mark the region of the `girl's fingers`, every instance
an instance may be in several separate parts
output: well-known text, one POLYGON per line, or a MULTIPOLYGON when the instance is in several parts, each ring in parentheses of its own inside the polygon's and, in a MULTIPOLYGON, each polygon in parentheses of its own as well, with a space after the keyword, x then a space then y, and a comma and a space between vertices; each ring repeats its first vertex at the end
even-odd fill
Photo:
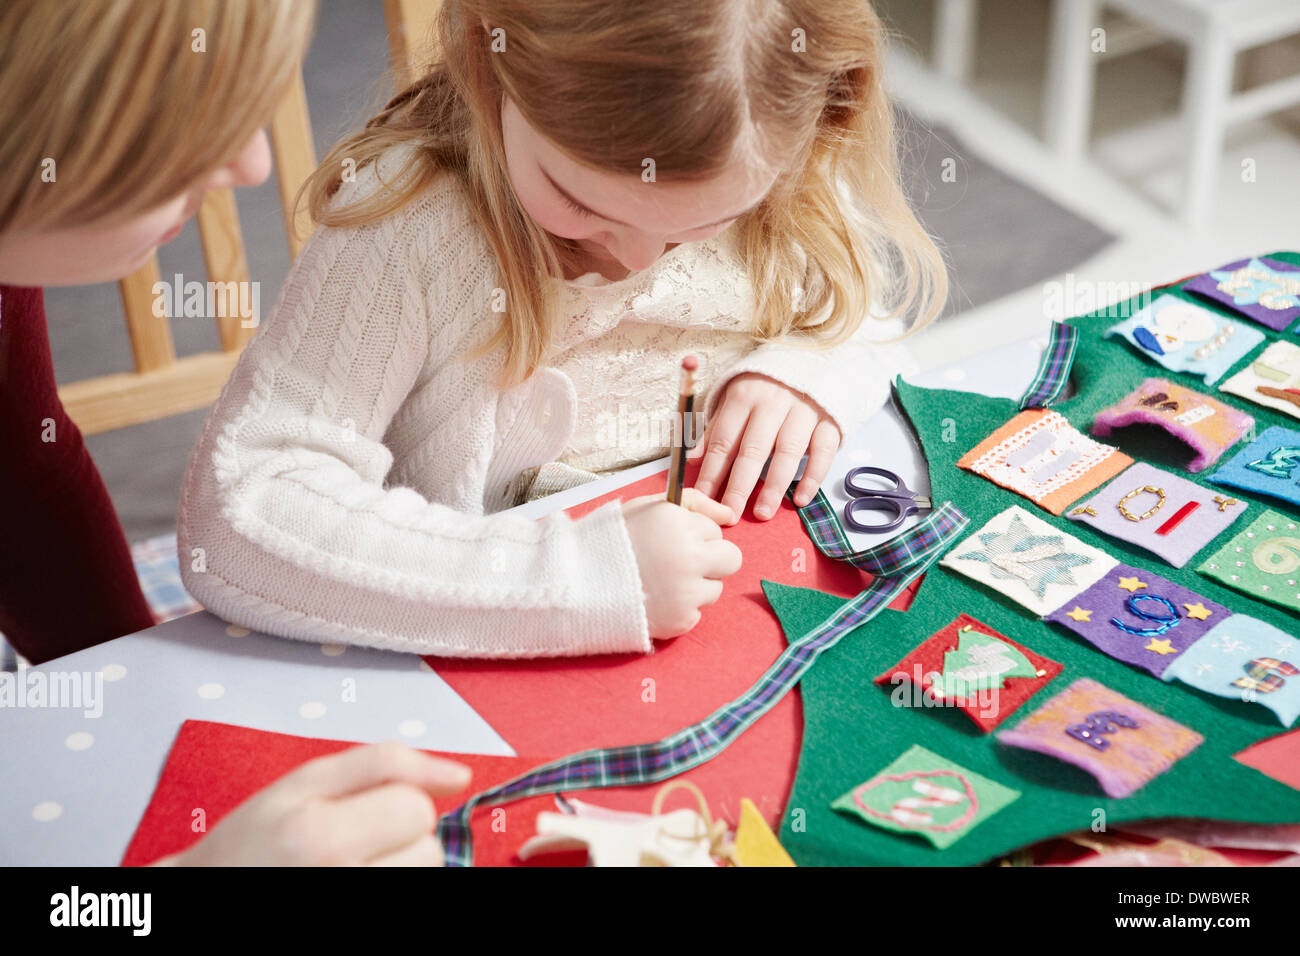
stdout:
POLYGON ((470 769, 457 763, 424 754, 396 741, 387 741, 382 743, 352 748, 340 753, 312 760, 293 771, 275 785, 296 798, 343 796, 390 782, 405 783, 423 790, 433 796, 450 795, 465 789, 470 779, 470 769))
POLYGON ((417 840, 400 849, 388 854, 371 859, 366 865, 380 867, 439 867, 445 865, 445 858, 441 845, 433 834, 426 834, 417 840))
POLYGON ((794 503, 797 507, 803 507, 810 502, 820 487, 826 476, 842 441, 839 428, 832 421, 823 418, 814 429, 808 446, 808 461, 804 474, 795 490, 794 503))
POLYGON ((333 854, 347 861, 367 861, 399 851, 433 832, 437 820, 433 802, 424 791, 407 784, 385 784, 333 801, 329 807, 331 830, 330 844, 333 854))
POLYGON ((796 404, 790 411, 776 437, 764 484, 755 504, 755 516, 763 521, 776 514, 786 491, 794 480, 801 458, 809 447, 810 439, 818 421, 818 414, 806 404, 796 404))
MULTIPOLYGON (((682 498, 681 505, 688 510, 713 520, 717 526, 733 524, 737 516, 730 508, 704 494, 694 487, 682 488, 682 498)), ((721 532, 717 530, 717 534, 711 534, 706 537, 713 538, 721 537, 721 532)))
MULTIPOLYGON (((736 443, 736 451, 732 459, 730 476, 722 502, 731 507, 739 519, 743 512, 765 464, 774 447, 777 436, 789 413, 792 402, 784 402, 775 397, 753 408, 742 435, 736 443)), ((793 468, 797 466, 797 454, 796 463, 785 477, 787 483, 793 476, 793 468)))
MULTIPOLYGON (((751 415, 751 404, 735 399, 732 393, 723 397, 716 415, 707 427, 707 439, 698 446, 704 449, 700 468, 693 486, 706 496, 714 497, 739 447, 740 438, 751 415)), ((737 510, 737 520, 741 511, 737 510)))

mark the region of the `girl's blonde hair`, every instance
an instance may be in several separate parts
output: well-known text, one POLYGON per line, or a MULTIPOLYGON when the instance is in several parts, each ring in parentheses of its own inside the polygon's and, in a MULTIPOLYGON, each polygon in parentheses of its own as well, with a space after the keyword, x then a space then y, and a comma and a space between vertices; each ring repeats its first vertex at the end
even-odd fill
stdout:
POLYGON ((781 173, 764 201, 732 226, 756 296, 754 335, 767 340, 798 329, 824 345, 838 344, 854 332, 874 304, 890 315, 914 315, 913 329, 932 321, 944 305, 947 283, 942 257, 910 209, 900 182, 894 113, 881 80, 886 34, 866 0, 654 0, 642 3, 611 3, 606 0, 443 0, 436 22, 437 58, 427 73, 327 155, 304 188, 312 217, 324 226, 357 226, 385 217, 411 201, 444 169, 460 178, 498 261, 508 305, 504 321, 485 349, 507 344, 502 385, 517 384, 545 362, 554 321, 547 277, 577 262, 575 243, 550 236, 532 222, 513 193, 504 158, 500 118, 503 96, 509 95, 531 126, 577 162, 597 170, 641 175, 645 157, 654 159, 656 182, 709 180, 740 156, 755 164, 782 156, 781 173), (386 187, 349 206, 331 205, 345 169, 362 168, 401 143, 418 146, 386 187))
POLYGON ((312 0, 8 0, 0 6, 0 127, 5 131, 0 146, 0 230, 55 229, 126 219, 178 197, 213 170, 228 162, 270 118, 307 46, 315 8, 312 0))

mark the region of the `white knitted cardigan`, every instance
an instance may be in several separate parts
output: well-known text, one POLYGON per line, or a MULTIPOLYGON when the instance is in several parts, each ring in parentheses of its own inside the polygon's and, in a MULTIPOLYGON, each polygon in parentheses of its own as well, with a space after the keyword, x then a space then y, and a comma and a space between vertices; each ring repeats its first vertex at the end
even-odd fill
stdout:
MULTIPOLYGON (((559 511, 537 521, 501 511, 515 503, 528 470, 557 460, 588 471, 605 471, 666 455, 664 433, 646 424, 675 410, 676 370, 687 351, 699 355, 706 422, 731 376, 761 371, 814 399, 848 436, 884 402, 893 370, 908 361, 904 352, 872 345, 867 328, 837 349, 808 349, 782 342, 756 344, 748 333, 754 307, 750 286, 725 237, 677 246, 647 270, 612 282, 594 273, 559 283, 565 318, 554 359, 523 384, 503 391, 492 384, 502 351, 465 361, 502 318, 492 307, 499 281, 494 257, 454 176, 445 174, 416 201, 378 223, 350 229, 317 229, 202 428, 181 492, 177 537, 184 585, 209 611, 235 624, 284 637, 449 656, 524 657, 649 651, 650 645, 638 567, 617 499, 576 520, 559 511)), ((377 184, 369 168, 341 190, 336 202, 348 202, 377 184)))

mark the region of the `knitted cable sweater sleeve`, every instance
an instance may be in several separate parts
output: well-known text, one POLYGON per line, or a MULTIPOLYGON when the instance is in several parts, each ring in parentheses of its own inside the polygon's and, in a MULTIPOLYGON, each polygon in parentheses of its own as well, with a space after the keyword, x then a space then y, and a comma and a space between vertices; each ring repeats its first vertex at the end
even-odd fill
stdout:
POLYGON ((432 230, 410 217, 394 216, 356 229, 321 229, 312 237, 288 279, 275 308, 246 350, 205 425, 182 488, 178 532, 183 583, 210 611, 233 623, 290 638, 357 644, 424 654, 475 657, 522 657, 648 651, 650 646, 639 574, 618 500, 575 520, 561 511, 536 521, 511 514, 466 513, 387 482, 395 457, 382 439, 408 394, 440 359, 430 348, 450 343, 448 303, 466 300, 465 269, 446 268, 465 261, 469 225, 432 230))

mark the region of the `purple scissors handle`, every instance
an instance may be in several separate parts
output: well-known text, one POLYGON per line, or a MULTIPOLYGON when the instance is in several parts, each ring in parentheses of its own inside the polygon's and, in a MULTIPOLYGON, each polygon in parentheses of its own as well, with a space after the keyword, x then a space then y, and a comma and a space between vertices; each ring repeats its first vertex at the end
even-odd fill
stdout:
POLYGON ((846 525, 859 532, 876 533, 894 530, 901 526, 907 517, 932 508, 932 500, 909 489, 898 475, 890 470, 871 466, 860 466, 852 469, 845 475, 844 488, 849 497, 844 513, 846 525), (884 488, 862 484, 858 479, 862 476, 873 476, 889 482, 892 486, 884 488), (864 512, 885 520, 872 523, 866 522, 864 512))

